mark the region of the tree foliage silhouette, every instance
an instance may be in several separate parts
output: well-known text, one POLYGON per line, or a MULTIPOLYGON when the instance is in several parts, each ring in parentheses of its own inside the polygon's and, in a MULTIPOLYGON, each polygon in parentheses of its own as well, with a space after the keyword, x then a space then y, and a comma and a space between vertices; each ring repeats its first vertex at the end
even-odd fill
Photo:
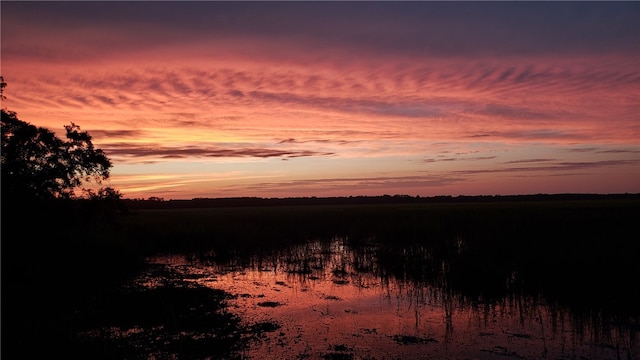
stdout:
MULTIPOLYGON (((76 190, 82 190, 82 186, 87 183, 99 184, 109 177, 112 164, 102 150, 94 147, 91 136, 74 123, 64 126, 66 133, 66 140, 60 139, 51 131, 42 127, 37 127, 18 118, 15 112, 2 108, 1 113, 1 173, 2 195, 5 200, 41 200, 77 197, 76 190)), ((97 192, 87 192, 94 197, 99 196, 119 197, 119 192, 108 188, 97 192)), ((5 80, 0 78, 3 89, 6 85, 5 80)))

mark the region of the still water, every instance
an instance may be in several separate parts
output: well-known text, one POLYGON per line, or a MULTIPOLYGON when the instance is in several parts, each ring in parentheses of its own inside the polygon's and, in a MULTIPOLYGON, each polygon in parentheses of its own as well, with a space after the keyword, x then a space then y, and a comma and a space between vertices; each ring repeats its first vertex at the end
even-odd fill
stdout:
MULTIPOLYGON (((419 255, 423 262, 403 263, 406 254, 394 252, 395 261, 382 262, 380 247, 374 244, 351 246, 342 238, 335 238, 330 241, 315 241, 274 252, 240 259, 215 260, 215 256, 193 256, 175 255, 154 257, 148 262, 170 267, 178 276, 208 287, 224 290, 236 296, 230 302, 232 312, 240 316, 246 324, 273 323, 273 329, 252 341, 242 355, 246 359, 618 359, 638 359, 640 355, 640 337, 636 318, 621 322, 598 313, 578 314, 569 307, 555 303, 538 294, 507 291, 501 296, 466 296, 448 286, 446 276, 433 276, 447 273, 447 263, 431 258, 428 249, 419 255)), ((515 288, 517 273, 504 280, 505 288, 515 288)), ((141 277, 138 282, 152 285, 153 279, 141 277)), ((415 248, 410 255, 415 259, 415 248)))

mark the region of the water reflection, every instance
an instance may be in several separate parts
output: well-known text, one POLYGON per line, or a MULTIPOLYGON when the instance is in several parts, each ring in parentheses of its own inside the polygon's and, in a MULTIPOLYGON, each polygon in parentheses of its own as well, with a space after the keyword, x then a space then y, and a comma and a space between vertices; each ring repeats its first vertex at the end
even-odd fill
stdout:
POLYGON ((460 275, 460 259, 466 257, 464 240, 456 237, 446 250, 412 244, 397 246, 379 243, 373 240, 354 242, 347 238, 335 238, 328 241, 312 241, 280 251, 230 259, 222 263, 209 256, 182 256, 156 257, 152 262, 166 264, 193 281, 238 295, 233 301, 234 309, 247 323, 275 323, 280 324, 246 350, 245 358, 371 359, 394 358, 463 358, 490 359, 494 358, 555 359, 637 359, 640 355, 637 317, 604 312, 596 309, 578 310, 538 292, 531 292, 518 272, 498 266, 478 272, 481 276, 460 275))

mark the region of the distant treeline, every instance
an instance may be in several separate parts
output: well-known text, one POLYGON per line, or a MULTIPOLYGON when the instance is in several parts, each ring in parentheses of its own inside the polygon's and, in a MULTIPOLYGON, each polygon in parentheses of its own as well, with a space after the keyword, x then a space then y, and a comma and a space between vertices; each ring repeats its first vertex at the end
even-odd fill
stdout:
POLYGON ((487 202, 554 201, 589 200, 614 199, 640 199, 640 193, 636 194, 623 193, 625 194, 542 194, 520 195, 488 195, 468 196, 464 195, 454 196, 438 196, 426 197, 403 195, 361 196, 329 197, 297 197, 275 198, 246 197, 210 198, 196 198, 189 200, 166 200, 156 197, 145 199, 122 199, 127 209, 176 209, 230 207, 273 206, 325 205, 343 205, 404 204, 445 203, 487 202))

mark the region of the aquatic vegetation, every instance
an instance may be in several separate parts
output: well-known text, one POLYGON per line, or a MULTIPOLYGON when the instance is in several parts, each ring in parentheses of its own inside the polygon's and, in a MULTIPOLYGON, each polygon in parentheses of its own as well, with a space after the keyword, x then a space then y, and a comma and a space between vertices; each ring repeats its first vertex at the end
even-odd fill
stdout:
POLYGON ((271 301, 263 301, 265 302, 261 302, 257 303, 258 306, 265 307, 275 307, 282 306, 283 304, 279 302, 271 301))
MULTIPOLYGON (((358 343, 373 338, 376 343, 407 348, 450 345, 463 313, 476 324, 512 324, 508 331, 494 327, 474 327, 486 354, 523 354, 504 342, 537 342, 536 355, 559 353, 554 341, 593 341, 599 353, 619 352, 622 358, 638 357, 640 287, 632 280, 640 277, 640 244, 633 236, 640 213, 638 198, 600 200, 516 202, 297 206, 193 209, 137 210, 118 215, 116 227, 95 226, 96 236, 70 241, 63 230, 50 232, 61 218, 54 216, 32 232, 39 236, 22 243, 3 243, 3 252, 25 255, 20 261, 3 262, 3 274, 17 280, 7 287, 2 303, 26 315, 21 322, 12 322, 11 345, 25 349, 25 357, 34 344, 45 344, 52 353, 69 353, 69 347, 79 354, 93 354, 104 348, 103 356, 146 353, 159 357, 178 354, 187 345, 195 356, 237 358, 251 346, 296 347, 299 358, 376 358, 358 343), (246 309, 282 314, 296 309, 298 299, 309 299, 307 310, 316 317, 314 330, 324 332, 323 324, 340 323, 350 341, 332 341, 347 348, 308 347, 293 325, 273 316, 246 322, 239 310, 246 309), (365 294, 369 301, 397 301, 408 309, 402 316, 423 325, 429 309, 438 309, 441 332, 387 331, 380 323, 364 321, 373 311, 356 298, 365 294), (512 319, 520 319, 529 326, 521 329, 512 319), (265 345, 248 345, 259 336, 265 345), (234 287, 224 288, 232 276, 234 287)), ((397 348, 379 348, 379 354, 393 353, 397 348)))
POLYGON ((425 338, 408 335, 395 335, 392 337, 394 341, 400 344, 406 345, 411 344, 424 344, 432 342, 437 342, 437 340, 432 338, 425 338))

